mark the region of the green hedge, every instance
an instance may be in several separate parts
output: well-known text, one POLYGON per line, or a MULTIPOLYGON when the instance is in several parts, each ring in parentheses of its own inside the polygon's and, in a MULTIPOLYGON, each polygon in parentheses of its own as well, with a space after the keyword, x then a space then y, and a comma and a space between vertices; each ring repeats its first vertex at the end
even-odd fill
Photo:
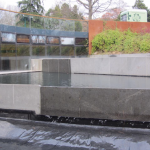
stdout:
POLYGON ((95 37, 92 42, 92 53, 99 52, 104 53, 118 51, 116 52, 127 53, 143 53, 150 52, 150 35, 149 33, 145 33, 145 34, 131 32, 131 31, 129 28, 128 30, 123 32, 119 31, 119 29, 115 29, 117 30, 106 30, 102 32, 95 36, 95 37))

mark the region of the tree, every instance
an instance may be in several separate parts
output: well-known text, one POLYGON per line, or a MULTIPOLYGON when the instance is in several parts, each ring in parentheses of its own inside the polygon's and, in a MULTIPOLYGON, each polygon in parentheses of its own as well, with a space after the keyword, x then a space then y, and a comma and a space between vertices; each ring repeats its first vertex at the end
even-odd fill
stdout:
POLYGON ((107 21, 111 20, 118 21, 120 20, 120 13, 126 9, 128 7, 129 7, 126 2, 125 2, 122 0, 118 0, 115 2, 115 6, 117 7, 110 9, 108 9, 106 13, 102 15, 102 18, 100 19, 107 21))
POLYGON ((88 11, 87 15, 88 13, 88 19, 91 20, 94 14, 97 13, 101 13, 107 10, 111 4, 112 0, 108 0, 101 2, 103 1, 97 0, 76 0, 80 5, 84 6, 84 8, 88 11))
MULTIPOLYGON (((20 0, 22 1, 18 1, 18 7, 20 8, 20 12, 22 13, 26 13, 36 15, 42 15, 44 12, 44 7, 42 5, 41 0, 20 0)), ((16 17, 17 18, 17 22, 16 24, 20 26, 26 27, 30 27, 30 20, 31 22, 31 26, 35 28, 43 28, 44 26, 44 20, 40 17, 35 16, 29 17, 31 16, 21 14, 17 14, 16 17)))
MULTIPOLYGON (((77 5, 74 5, 72 8, 69 4, 65 3, 61 4, 63 5, 59 5, 57 4, 54 9, 50 8, 46 14, 46 16, 55 17, 71 19, 83 19, 82 13, 79 12, 77 5)), ((50 29, 60 29, 61 27, 61 30, 68 31, 82 31, 82 26, 80 22, 78 21, 74 21, 76 22, 69 20, 61 20, 50 18, 51 19, 47 19, 47 27, 50 29)))
POLYGON ((145 9, 147 12, 147 21, 150 22, 150 11, 146 5, 145 5, 143 0, 136 0, 134 5, 133 8, 140 9, 145 9))
POLYGON ((77 5, 75 5, 72 7, 68 5, 70 4, 64 3, 61 5, 57 4, 54 9, 50 8, 45 15, 47 16, 54 17, 64 18, 71 19, 83 19, 82 13, 79 12, 77 5))
POLYGON ((38 15, 42 15, 44 11, 44 9, 42 5, 41 4, 41 0, 22 0, 18 2, 18 8, 19 6, 21 8, 20 12, 24 13, 28 13, 38 15))
POLYGON ((134 5, 133 8, 136 9, 143 9, 148 10, 148 9, 144 3, 143 0, 136 0, 134 5))
POLYGON ((109 11, 102 15, 101 19, 105 21, 116 20, 117 20, 119 15, 121 11, 120 8, 114 8, 110 10, 109 11))

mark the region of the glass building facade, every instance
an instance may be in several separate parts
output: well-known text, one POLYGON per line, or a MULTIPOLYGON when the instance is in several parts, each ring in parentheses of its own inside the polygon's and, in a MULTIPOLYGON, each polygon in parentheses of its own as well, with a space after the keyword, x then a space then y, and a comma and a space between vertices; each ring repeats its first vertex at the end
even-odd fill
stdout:
POLYGON ((1 36, 0 45, 0 70, 26 70, 31 69, 30 63, 31 59, 45 58, 56 57, 79 57, 88 55, 88 21, 79 21, 59 19, 50 18, 34 16, 29 16, 21 14, 17 14, 12 12, 2 11, 1 9, 0 13, 2 14, 0 20, 0 38, 1 36), (6 15, 11 15, 11 21, 5 19, 6 15))

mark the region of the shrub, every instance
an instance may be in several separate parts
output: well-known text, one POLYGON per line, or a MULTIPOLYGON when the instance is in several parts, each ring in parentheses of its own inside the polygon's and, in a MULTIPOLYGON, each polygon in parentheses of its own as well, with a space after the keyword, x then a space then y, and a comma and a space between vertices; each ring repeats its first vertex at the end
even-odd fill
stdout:
POLYGON ((92 42, 92 53, 96 52, 97 51, 104 53, 106 52, 110 52, 117 51, 123 53, 131 53, 146 52, 150 52, 150 46, 149 42, 150 40, 150 36, 148 33, 144 34, 136 33, 130 31, 132 30, 128 29, 127 31, 122 32, 118 29, 114 30, 105 30, 97 35, 95 37, 92 42))

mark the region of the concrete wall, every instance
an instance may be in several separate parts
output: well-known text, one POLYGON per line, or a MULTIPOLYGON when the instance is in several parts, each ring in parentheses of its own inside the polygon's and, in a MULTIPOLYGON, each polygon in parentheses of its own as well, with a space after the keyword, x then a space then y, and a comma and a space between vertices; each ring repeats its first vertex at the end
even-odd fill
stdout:
POLYGON ((31 70, 36 71, 42 71, 42 59, 31 59, 31 70))
POLYGON ((112 56, 107 55, 103 55, 91 58, 73 58, 67 59, 63 58, 59 59, 58 58, 52 59, 32 59, 31 62, 32 70, 35 71, 51 72, 70 73, 76 73, 95 74, 101 74, 116 75, 120 75, 139 76, 150 76, 150 55, 148 54, 131 55, 125 54, 127 55, 110 55, 112 56))
POLYGON ((52 87, 41 87, 41 113, 45 115, 58 116, 74 117, 89 118, 113 119, 122 120, 127 120, 146 121, 150 121, 150 100, 149 102, 150 94, 150 90, 122 89, 109 89, 87 88, 74 88, 52 87))
POLYGON ((67 73, 71 73, 70 59, 65 59, 61 58, 63 59, 43 59, 42 62, 42 71, 45 72, 58 72, 67 73))
POLYGON ((22 110, 26 110, 35 111, 36 114, 40 114, 41 112, 41 101, 40 90, 40 86, 36 85, 22 85, 4 84, 0 84, 0 109, 7 109, 22 110))
POLYGON ((104 57, 102 58, 85 58, 79 59, 81 58, 75 58, 71 59, 71 73, 80 73, 97 74, 102 74, 121 75, 125 75, 144 76, 150 76, 150 57, 104 57))

